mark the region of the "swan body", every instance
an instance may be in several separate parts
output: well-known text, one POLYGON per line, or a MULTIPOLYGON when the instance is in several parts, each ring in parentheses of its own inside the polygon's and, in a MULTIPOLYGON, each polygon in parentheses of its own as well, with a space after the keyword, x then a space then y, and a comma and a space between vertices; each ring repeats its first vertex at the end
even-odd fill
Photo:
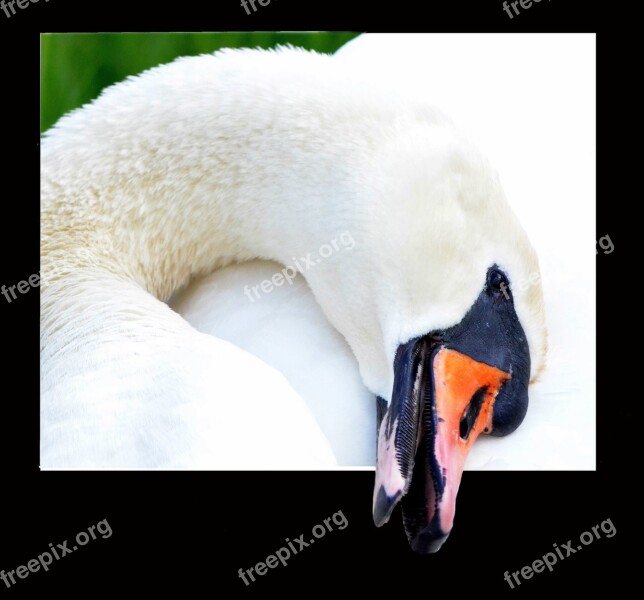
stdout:
POLYGON ((376 425, 373 394, 362 383, 355 358, 342 336, 329 325, 305 282, 304 277, 298 274, 290 283, 285 283, 257 299, 242 295, 242 291, 270 279, 284 268, 276 262, 256 260, 227 267, 193 282, 173 299, 171 306, 199 331, 225 340, 257 357, 284 375, 294 389, 306 403, 333 451, 339 466, 373 468, 375 461, 374 433, 376 425))
MULTIPOLYGON (((296 466, 307 460, 324 467, 337 461, 324 435, 283 377, 258 359, 224 341, 198 332, 163 302, 195 278, 234 263, 262 257, 287 265, 348 232, 355 242, 350 252, 333 253, 305 273, 306 281, 329 322, 345 338, 356 359, 363 384, 379 398, 379 450, 374 515, 380 525, 409 488, 415 444, 431 431, 420 423, 435 411, 451 410, 472 396, 449 399, 450 373, 474 366, 480 388, 463 443, 463 452, 482 430, 509 431, 519 424, 527 408, 527 382, 542 371, 547 349, 541 285, 513 288, 505 304, 499 290, 539 272, 537 256, 504 197, 497 175, 484 158, 440 111, 330 58, 292 48, 272 52, 244 50, 177 60, 107 89, 97 100, 61 119, 42 142, 42 400, 41 461, 45 467, 245 467, 260 447, 273 466, 296 466), (447 391, 422 391, 431 368, 446 378, 447 391), (284 389, 282 406, 264 403, 263 389, 284 389), (282 414, 303 424, 296 432, 277 416, 282 414), (487 356, 487 333, 493 335, 497 354, 487 356)), ((446 508, 409 525, 410 543, 419 551, 434 551, 448 533, 462 465, 460 457, 445 493, 446 508)))

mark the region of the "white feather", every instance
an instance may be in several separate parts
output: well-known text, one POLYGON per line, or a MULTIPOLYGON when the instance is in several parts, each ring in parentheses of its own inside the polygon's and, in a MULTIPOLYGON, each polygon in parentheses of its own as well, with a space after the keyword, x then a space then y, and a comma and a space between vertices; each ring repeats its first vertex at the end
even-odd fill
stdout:
MULTIPOLYGON (((306 412, 295 396, 281 408, 262 406, 262 389, 286 386, 285 381, 248 354, 194 330, 161 302, 193 278, 233 262, 262 257, 288 264, 349 231, 356 245, 348 252, 337 252, 304 274, 327 319, 347 341, 356 358, 364 385, 373 393, 389 398, 393 380, 393 355, 397 346, 409 338, 459 322, 482 288, 487 267, 496 262, 509 273, 511 281, 522 281, 539 270, 536 255, 505 199, 496 175, 482 156, 441 113, 387 81, 365 76, 349 62, 289 48, 274 52, 232 51, 176 61, 108 89, 97 101, 61 119, 42 143, 42 362, 42 460, 44 466, 237 466, 249 445, 247 460, 263 450, 266 466, 276 466, 305 447, 321 462, 333 463, 326 439, 313 423, 290 434, 278 416, 306 412), (279 435, 285 451, 272 460, 273 446, 264 444, 279 435)), ((515 291, 516 308, 529 340, 534 376, 543 368, 546 344, 541 286, 515 291)))

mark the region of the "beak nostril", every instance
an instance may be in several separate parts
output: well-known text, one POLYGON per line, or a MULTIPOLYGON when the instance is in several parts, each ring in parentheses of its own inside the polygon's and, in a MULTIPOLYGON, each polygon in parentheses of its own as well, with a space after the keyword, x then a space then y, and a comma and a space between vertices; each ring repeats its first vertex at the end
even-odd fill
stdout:
POLYGON ((460 437, 464 440, 468 438, 481 410, 488 388, 487 386, 483 386, 476 391, 472 397, 472 398, 460 421, 459 428, 460 437))
POLYGON ((465 439, 468 437, 469 431, 469 425, 466 416, 463 416, 461 419, 459 429, 460 438, 465 439))

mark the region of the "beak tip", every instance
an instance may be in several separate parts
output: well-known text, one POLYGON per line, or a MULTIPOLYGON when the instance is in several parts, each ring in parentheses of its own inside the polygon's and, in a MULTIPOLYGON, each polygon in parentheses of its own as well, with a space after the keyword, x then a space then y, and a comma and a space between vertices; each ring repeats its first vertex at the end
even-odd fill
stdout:
POLYGON ((388 496, 381 485, 374 497, 373 516, 374 524, 378 527, 380 527, 387 523, 397 503, 401 496, 401 492, 397 492, 393 497, 388 496))
POLYGON ((434 534, 425 531, 420 533, 410 540, 410 545, 413 551, 422 554, 433 554, 439 551, 449 535, 449 532, 438 536, 434 534))

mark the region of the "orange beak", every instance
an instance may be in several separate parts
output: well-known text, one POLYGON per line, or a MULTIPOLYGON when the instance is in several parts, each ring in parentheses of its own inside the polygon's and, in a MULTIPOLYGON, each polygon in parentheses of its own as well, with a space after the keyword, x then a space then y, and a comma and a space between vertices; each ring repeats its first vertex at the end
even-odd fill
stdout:
MULTIPOLYGON (((421 552, 438 550, 453 526, 456 498, 462 475, 465 461, 471 447, 481 433, 489 433, 492 428, 492 418, 494 402, 503 383, 511 378, 510 374, 477 361, 455 350, 441 348, 436 352, 433 362, 433 403, 426 403, 421 425, 421 438, 426 442, 416 455, 416 469, 424 471, 417 479, 415 470, 408 496, 409 501, 413 501, 417 483, 425 482, 425 514, 413 511, 412 522, 408 523, 408 532, 416 531, 410 538, 411 547, 421 552), (435 545, 436 534, 439 534, 440 543, 435 545), (427 454, 423 458, 421 450, 427 454)), ((407 498, 403 500, 404 515, 408 504, 407 498)))
POLYGON ((386 522, 398 501, 402 499, 403 519, 411 547, 420 553, 437 552, 453 527, 456 498, 467 454, 478 436, 491 431, 494 403, 501 386, 512 377, 509 373, 475 360, 460 352, 441 346, 406 349, 401 361, 405 366, 401 371, 401 381, 411 382, 407 386, 397 389, 401 402, 389 409, 388 418, 383 418, 380 424, 374 502, 374 520, 379 527, 386 522))
POLYGON ((531 365, 528 341, 515 310, 510 281, 505 272, 495 263, 488 268, 485 283, 476 300, 460 322, 445 329, 435 329, 399 344, 393 360, 393 386, 389 400, 378 396, 378 443, 373 508, 374 523, 379 527, 388 521, 397 503, 401 502, 405 530, 412 550, 422 553, 437 552, 453 527, 456 498, 468 452, 481 433, 503 436, 512 432, 521 424, 527 412, 529 401, 528 388, 531 365))

